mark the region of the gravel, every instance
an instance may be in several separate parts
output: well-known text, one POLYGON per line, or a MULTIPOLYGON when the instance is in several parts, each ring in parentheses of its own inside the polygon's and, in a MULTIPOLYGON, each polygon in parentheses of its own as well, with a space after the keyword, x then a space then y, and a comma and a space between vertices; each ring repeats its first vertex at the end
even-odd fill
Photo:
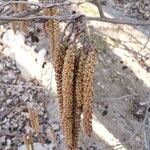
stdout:
MULTIPOLYGON (((3 46, 1 50, 0 59, 0 150, 16 149, 21 150, 25 150, 24 140, 24 136, 31 132, 34 144, 36 150, 45 150, 49 148, 51 150, 56 149, 57 144, 61 141, 63 143, 61 139, 62 133, 60 130, 60 122, 52 122, 54 121, 49 122, 49 117, 47 109, 47 106, 50 101, 50 91, 45 88, 41 83, 49 84, 50 77, 51 77, 50 73, 52 68, 50 63, 47 63, 43 69, 41 64, 45 61, 45 57, 47 53, 46 49, 42 49, 37 53, 32 51, 33 56, 29 58, 25 58, 25 56, 32 55, 23 47, 27 48, 23 43, 23 38, 21 34, 15 37, 11 29, 3 33, 2 40, 2 44, 3 46), (23 59, 18 58, 19 61, 26 65, 28 61, 34 61, 35 67, 37 66, 41 74, 41 81, 30 77, 30 80, 26 80, 23 74, 25 70, 23 65, 20 67, 17 61, 15 60, 16 56, 19 57, 19 50, 23 50, 24 54, 26 54, 23 59), (31 122, 29 117, 28 106, 32 106, 38 113, 39 122, 40 126, 40 132, 38 136, 31 126, 31 122), (59 138, 55 140, 57 141, 53 141, 51 136, 46 132, 50 127, 54 132, 54 137, 55 135, 59 138), (21 42, 15 48, 15 44, 18 43, 18 38, 22 38, 21 42), (40 144, 42 139, 45 142, 44 147, 40 144), (34 60, 36 55, 37 61, 34 60), (24 60, 29 60, 27 61, 23 63, 24 60), (8 45, 5 48, 4 45, 8 45)), ((52 82, 54 86, 54 81, 52 81, 52 82)))
POLYGON ((127 15, 128 13, 130 17, 134 17, 141 20, 150 20, 150 1, 148 0, 128 0, 124 2, 127 4, 124 4, 124 10, 127 15))

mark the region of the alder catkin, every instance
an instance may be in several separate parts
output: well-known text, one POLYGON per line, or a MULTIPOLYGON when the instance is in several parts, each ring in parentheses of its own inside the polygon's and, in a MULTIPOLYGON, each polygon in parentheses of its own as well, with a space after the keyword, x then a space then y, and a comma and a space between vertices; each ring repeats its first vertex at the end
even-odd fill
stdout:
POLYGON ((77 149, 78 143, 79 134, 80 128, 80 124, 82 111, 83 101, 83 71, 85 63, 86 56, 84 55, 86 54, 81 53, 79 57, 79 59, 76 59, 77 63, 76 61, 75 78, 75 87, 74 91, 75 89, 74 99, 73 114, 74 118, 73 123, 73 136, 74 138, 73 149, 77 149))
POLYGON ((81 53, 80 55, 78 67, 76 73, 76 85, 74 86, 76 86, 75 90, 75 94, 77 103, 77 106, 80 107, 83 105, 83 74, 85 62, 86 56, 85 54, 81 53))
POLYGON ((92 130, 92 102, 94 81, 94 70, 96 62, 96 55, 94 51, 90 51, 88 54, 88 55, 85 66, 84 70, 83 83, 83 123, 84 129, 87 135, 90 136, 91 136, 92 130))
MULTIPOLYGON (((12 28, 15 34, 17 30, 17 22, 14 21, 10 24, 12 24, 12 28)), ((13 4, 13 7, 12 5, 14 13, 17 13, 18 5, 17 4, 13 4)))
POLYGON ((73 123, 73 118, 72 114, 73 106, 73 86, 74 68, 75 56, 75 52, 74 48, 68 48, 66 55, 64 59, 64 63, 62 75, 62 85, 63 103, 63 118, 62 116, 63 130, 64 134, 68 148, 69 150, 72 147, 73 143, 73 137, 72 133, 73 123))
MULTIPOLYGON (((59 23, 58 21, 50 20, 45 24, 46 28, 45 30, 49 33, 48 34, 51 48, 52 49, 48 52, 52 55, 54 68, 55 69, 55 73, 57 88, 57 93, 59 104, 59 108, 61 116, 62 116, 63 110, 63 105, 62 88, 62 73, 63 63, 64 57, 63 48, 62 44, 60 47, 59 36, 60 38, 60 32, 59 23)), ((56 16, 58 12, 57 8, 49 8, 51 9, 46 9, 44 12, 45 15, 56 16)))
MULTIPOLYGON (((60 44, 59 40, 60 34, 59 22, 55 20, 50 20, 46 23, 45 27, 46 25, 46 32, 48 32, 48 34, 50 42, 51 50, 52 58, 55 59, 55 55, 56 49, 60 44)), ((55 16, 58 14, 58 9, 56 8, 48 8, 50 9, 46 9, 44 12, 44 15, 55 16)), ((55 61, 54 59, 53 61, 55 61)))
MULTIPOLYGON (((19 23, 20 30, 24 32, 25 33, 29 32, 28 31, 28 22, 26 21, 22 21, 24 22, 19 23)), ((27 8, 26 4, 21 4, 19 5, 18 6, 18 12, 22 12, 26 10, 27 8)), ((26 1, 28 0, 23 0, 26 1)))

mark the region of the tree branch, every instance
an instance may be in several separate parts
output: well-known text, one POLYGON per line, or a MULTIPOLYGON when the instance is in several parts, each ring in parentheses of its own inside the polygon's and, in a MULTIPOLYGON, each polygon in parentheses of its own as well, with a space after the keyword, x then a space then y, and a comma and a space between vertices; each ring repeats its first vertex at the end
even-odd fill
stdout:
POLYGON ((99 12, 101 18, 105 18, 105 16, 103 12, 101 4, 99 0, 96 0, 96 4, 98 8, 99 12))
POLYGON ((137 22, 133 21, 129 21, 118 19, 105 18, 107 17, 103 18, 95 17, 87 17, 89 16, 85 17, 87 19, 85 20, 93 21, 97 21, 109 23, 116 24, 123 24, 137 26, 150 26, 150 21, 135 21, 137 22))
POLYGON ((0 14, 0 25, 3 24, 13 21, 26 21, 28 20, 37 22, 41 23, 49 20, 53 20, 64 21, 64 22, 68 20, 74 20, 80 17, 85 17, 86 20, 91 21, 96 21, 109 23, 116 24, 124 24, 136 26, 150 26, 150 21, 129 21, 118 19, 114 19, 108 18, 104 16, 100 2, 97 0, 96 0, 97 6, 99 10, 100 16, 101 17, 94 17, 84 16, 81 14, 76 14, 68 15, 70 14, 63 16, 47 16, 39 15, 39 12, 44 9, 46 8, 50 8, 54 7, 63 8, 58 6, 67 5, 71 4, 69 3, 71 2, 66 1, 63 3, 45 4, 35 3, 31 2, 19 1, 13 1, 5 3, 1 5, 0 6, 2 8, 6 8, 4 7, 9 6, 13 4, 19 4, 19 3, 23 4, 27 4, 31 6, 35 5, 33 6, 35 6, 34 10, 32 7, 31 9, 24 12, 15 13, 9 16, 4 14, 3 15, 3 10, 0 14))

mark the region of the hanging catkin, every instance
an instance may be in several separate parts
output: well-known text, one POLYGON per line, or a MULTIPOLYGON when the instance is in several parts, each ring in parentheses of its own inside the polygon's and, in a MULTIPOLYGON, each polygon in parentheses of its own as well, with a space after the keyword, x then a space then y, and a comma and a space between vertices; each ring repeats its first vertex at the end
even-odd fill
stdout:
MULTIPOLYGON (((60 37, 60 33, 59 22, 57 21, 51 20, 47 22, 46 25, 47 28, 46 29, 48 32, 48 34, 50 42, 49 42, 51 47, 51 51, 49 51, 51 54, 53 59, 53 63, 55 71, 56 82, 57 86, 57 92, 59 104, 60 113, 62 116, 63 110, 63 105, 62 88, 62 71, 64 56, 63 49, 62 51, 63 47, 64 46, 60 46, 59 37, 60 37)), ((45 16, 46 15, 54 16, 57 15, 58 11, 57 8, 51 8, 44 11, 45 16)))
POLYGON ((79 135, 80 127, 81 116, 82 112, 83 100, 83 71, 85 63, 86 56, 84 55, 86 54, 80 53, 79 59, 76 59, 77 63, 76 61, 75 77, 75 88, 74 101, 73 116, 74 116, 73 123, 73 138, 74 136, 73 142, 74 140, 73 145, 73 149, 77 149, 79 135))
POLYGON ((94 70, 96 62, 96 55, 94 51, 90 51, 88 54, 88 55, 85 66, 84 70, 83 83, 83 124, 85 131, 88 136, 91 136, 92 130, 92 103, 93 91, 94 70))
MULTIPOLYGON (((55 52, 56 46, 57 48, 59 44, 60 46, 59 42, 59 38, 60 34, 58 33, 60 33, 59 22, 54 20, 49 20, 46 24, 46 29, 45 29, 48 34, 51 46, 51 53, 54 60, 55 58, 55 52)), ((55 16, 58 14, 58 9, 56 8, 49 8, 48 10, 47 8, 44 12, 44 15, 55 16)))
MULTIPOLYGON (((20 30, 24 32, 25 33, 29 32, 28 31, 28 25, 27 21, 22 21, 24 22, 19 23, 20 30)), ((26 10, 27 8, 26 4, 21 4, 19 5, 18 6, 18 12, 22 12, 26 10)), ((25 0, 23 1, 28 1, 26 0, 25 0)))
MULTIPOLYGON (((14 20, 12 23, 12 28, 14 32, 15 34, 17 30, 17 24, 14 20)), ((13 10, 15 14, 17 11, 17 4, 13 4, 13 10)))
POLYGON ((72 136, 73 120, 72 114, 73 106, 73 84, 74 68, 75 56, 75 52, 74 48, 68 48, 66 55, 64 59, 64 63, 62 77, 62 85, 63 103, 63 116, 62 120, 63 126, 64 135, 66 140, 66 143, 68 147, 68 149, 72 149, 71 148, 73 144, 73 134, 72 136))

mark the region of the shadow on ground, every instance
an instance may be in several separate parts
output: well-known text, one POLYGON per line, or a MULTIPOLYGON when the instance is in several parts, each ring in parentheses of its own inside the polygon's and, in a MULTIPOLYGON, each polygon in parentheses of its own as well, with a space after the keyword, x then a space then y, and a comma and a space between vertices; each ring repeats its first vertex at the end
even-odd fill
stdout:
MULTIPOLYGON (((143 119, 144 119, 149 96, 150 86, 150 75, 148 71, 148 65, 142 65, 139 61, 141 57, 130 46, 135 46, 131 44, 124 44, 124 41, 113 38, 113 34, 108 37, 103 29, 90 25, 91 36, 93 39, 98 49, 98 63, 96 68, 95 77, 95 92, 94 109, 93 126, 95 135, 91 141, 93 142, 93 146, 89 146, 88 143, 92 145, 89 138, 83 141, 84 145, 87 145, 87 149, 91 149, 94 147, 94 143, 98 143, 98 149, 106 149, 133 150, 137 149, 138 150, 144 149, 144 138, 142 125, 143 119), (135 131, 138 133, 134 135, 135 131)), ((141 40, 137 38, 135 44, 136 44, 141 40)), ((125 41, 129 37, 124 37, 125 41)), ((123 36, 118 33, 118 36, 123 36)), ((110 31, 105 31, 108 33, 110 31)))

